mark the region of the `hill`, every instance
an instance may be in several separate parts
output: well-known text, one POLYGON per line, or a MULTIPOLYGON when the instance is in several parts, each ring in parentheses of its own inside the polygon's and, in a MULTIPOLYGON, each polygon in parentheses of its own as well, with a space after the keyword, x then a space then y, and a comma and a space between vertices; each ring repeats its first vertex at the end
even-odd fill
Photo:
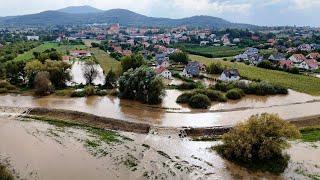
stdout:
POLYGON ((4 18, 0 19, 0 25, 17 25, 15 26, 24 25, 37 25, 41 26, 56 25, 79 25, 83 24, 104 23, 119 23, 125 26, 145 26, 154 27, 152 26, 168 27, 184 25, 187 25, 191 27, 228 28, 250 28, 248 29, 256 28, 257 26, 245 24, 232 23, 221 18, 214 17, 208 16, 195 16, 187 18, 177 19, 150 17, 133 12, 128 10, 122 9, 115 9, 93 13, 81 13, 75 14, 69 12, 80 12, 78 7, 74 8, 70 7, 70 8, 62 10, 66 12, 56 11, 47 11, 35 14, 25 15, 12 17, 8 18, 4 18))
POLYGON ((75 14, 82 14, 95 13, 99 13, 104 11, 90 6, 69 6, 71 7, 67 7, 62 9, 57 10, 57 11, 66 13, 75 14))

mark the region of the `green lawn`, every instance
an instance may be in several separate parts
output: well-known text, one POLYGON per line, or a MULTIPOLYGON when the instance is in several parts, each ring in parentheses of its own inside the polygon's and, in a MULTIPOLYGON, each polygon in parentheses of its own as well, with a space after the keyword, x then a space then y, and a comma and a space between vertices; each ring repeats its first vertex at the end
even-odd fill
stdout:
POLYGON ((94 55, 96 59, 101 66, 105 73, 112 69, 115 73, 119 75, 121 70, 121 63, 108 55, 105 51, 101 50, 98 48, 91 48, 90 51, 95 54, 94 55))
POLYGON ((86 46, 84 45, 60 45, 59 43, 51 42, 46 42, 31 50, 19 55, 19 56, 14 59, 15 60, 19 61, 23 60, 26 61, 30 60, 34 58, 33 53, 34 52, 42 52, 48 49, 54 48, 55 49, 59 52, 63 54, 64 56, 67 52, 67 51, 79 49, 86 49, 86 46))
MULTIPOLYGON (((194 54, 196 53, 200 55, 203 54, 211 55, 213 58, 226 57, 234 56, 244 52, 245 50, 245 48, 234 47, 224 46, 215 47, 213 46, 200 46, 196 44, 189 44, 185 43, 183 44, 179 44, 178 46, 183 48, 183 49, 192 54, 194 54)), ((208 55, 207 57, 209 57, 208 55)))
POLYGON ((320 80, 319 78, 301 75, 297 75, 279 71, 264 69, 253 66, 246 65, 243 63, 233 63, 228 61, 224 61, 217 59, 207 58, 200 56, 190 55, 191 59, 208 65, 212 62, 218 62, 229 67, 235 68, 239 69, 241 76, 248 79, 253 80, 258 80, 266 81, 272 84, 284 86, 284 87, 308 94, 320 96, 320 80))

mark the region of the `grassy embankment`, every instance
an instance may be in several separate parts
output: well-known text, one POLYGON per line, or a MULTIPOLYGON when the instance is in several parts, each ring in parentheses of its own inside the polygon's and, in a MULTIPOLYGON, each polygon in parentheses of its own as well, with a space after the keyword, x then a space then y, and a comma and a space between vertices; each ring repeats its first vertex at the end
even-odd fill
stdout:
POLYGON ((30 60, 34 58, 33 52, 43 52, 46 50, 54 48, 55 49, 62 54, 65 55, 67 54, 67 51, 79 49, 86 49, 86 46, 84 45, 59 45, 59 43, 51 42, 46 42, 31 50, 19 55, 19 56, 14 59, 14 60, 21 61, 26 61, 30 60))
POLYGON ((319 78, 301 75, 297 75, 279 71, 264 69, 253 66, 246 65, 243 63, 234 63, 227 61, 223 61, 220 59, 207 58, 202 56, 190 55, 191 60, 198 61, 207 65, 213 62, 220 62, 221 64, 231 68, 238 68, 242 77, 251 80, 257 80, 266 81, 274 85, 278 85, 301 92, 306 93, 311 95, 320 96, 320 80, 319 78))

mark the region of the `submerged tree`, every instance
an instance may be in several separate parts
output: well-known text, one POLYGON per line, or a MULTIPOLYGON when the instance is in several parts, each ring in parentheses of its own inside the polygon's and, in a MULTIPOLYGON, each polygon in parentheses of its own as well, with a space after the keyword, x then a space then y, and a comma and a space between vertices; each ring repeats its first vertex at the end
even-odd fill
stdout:
POLYGON ((219 154, 230 160, 253 170, 264 170, 276 173, 280 173, 284 171, 288 164, 289 156, 281 152, 290 146, 286 139, 300 137, 298 129, 293 125, 281 119, 278 115, 270 114, 263 114, 250 117, 248 121, 244 123, 241 123, 234 127, 230 132, 223 135, 222 140, 223 144, 215 147, 219 154))
POLYGON ((157 77, 154 71, 150 68, 145 67, 141 67, 136 69, 135 70, 131 69, 126 72, 120 77, 119 84, 120 98, 137 100, 150 104, 157 104, 161 102, 164 95, 164 85, 162 81, 159 77, 157 77))
POLYGON ((53 86, 50 80, 49 79, 50 76, 48 72, 44 71, 42 71, 36 74, 38 75, 35 76, 34 83, 35 91, 36 95, 42 96, 47 95, 53 92, 54 90, 53 86))
POLYGON ((112 89, 116 87, 116 84, 117 80, 116 75, 112 70, 112 68, 107 74, 105 80, 105 87, 108 89, 112 89))
POLYGON ((83 75, 85 79, 87 84, 92 85, 93 85, 93 82, 96 77, 97 79, 98 73, 97 64, 93 61, 87 61, 84 66, 83 69, 83 75))

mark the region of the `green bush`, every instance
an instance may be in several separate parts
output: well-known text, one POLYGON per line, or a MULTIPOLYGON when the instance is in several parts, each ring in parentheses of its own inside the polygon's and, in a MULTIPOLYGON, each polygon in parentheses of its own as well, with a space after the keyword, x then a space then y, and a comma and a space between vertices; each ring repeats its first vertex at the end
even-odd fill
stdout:
POLYGON ((193 92, 187 92, 182 94, 177 98, 176 102, 179 103, 189 103, 190 99, 194 94, 193 92))
POLYGON ((237 88, 229 90, 226 94, 226 97, 229 99, 236 100, 240 99, 245 95, 243 91, 243 90, 237 88))
POLYGON ((72 92, 70 96, 73 97, 85 97, 86 95, 85 91, 81 90, 83 91, 76 91, 72 92))
POLYGON ((263 114, 261 115, 256 115, 251 117, 245 122, 237 125, 229 132, 223 135, 222 140, 223 144, 215 147, 218 153, 227 159, 245 167, 251 170, 258 170, 267 171, 278 174, 282 173, 288 165, 289 156, 282 153, 283 150, 289 147, 289 144, 286 139, 300 137, 300 134, 297 128, 289 123, 281 119, 278 115, 268 114, 263 114))
POLYGON ((207 73, 210 74, 221 74, 224 70, 225 69, 227 68, 225 67, 223 67, 221 63, 217 62, 219 63, 211 63, 207 68, 207 73))
POLYGON ((212 101, 226 102, 226 98, 225 97, 221 92, 208 89, 204 90, 205 89, 197 89, 199 90, 195 90, 194 93, 200 94, 204 94, 204 95, 208 96, 208 98, 212 101))
POLYGON ((176 89, 182 90, 186 90, 199 89, 204 88, 204 85, 200 82, 185 82, 183 83, 179 85, 177 85, 173 86, 177 88, 176 89))
POLYGON ((90 96, 95 95, 95 91, 96 93, 94 86, 88 85, 90 86, 86 86, 84 90, 85 91, 85 95, 88 96, 90 96))
POLYGON ((207 98, 209 97, 203 94, 194 94, 196 95, 192 96, 189 102, 189 105, 193 108, 202 109, 206 109, 211 106, 211 102, 209 98, 207 98))

